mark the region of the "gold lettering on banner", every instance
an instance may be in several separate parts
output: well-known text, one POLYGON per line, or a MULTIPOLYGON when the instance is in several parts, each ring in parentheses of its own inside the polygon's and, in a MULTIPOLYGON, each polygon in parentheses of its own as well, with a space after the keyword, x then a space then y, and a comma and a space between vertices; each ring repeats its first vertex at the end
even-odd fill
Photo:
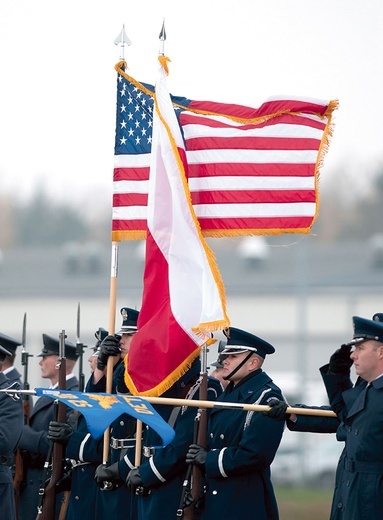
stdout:
POLYGON ((153 412, 149 409, 148 409, 147 405, 140 400, 135 397, 127 396, 123 396, 119 395, 125 400, 125 402, 130 406, 138 413, 149 415, 153 415, 153 412))
POLYGON ((93 405, 90 403, 84 400, 80 400, 68 399, 68 404, 71 404, 77 408, 84 408, 86 407, 93 408, 93 405))
POLYGON ((108 395, 103 396, 99 395, 89 395, 89 400, 93 400, 98 402, 99 406, 104 409, 109 409, 113 407, 113 405, 114 405, 120 402, 118 398, 114 396, 108 395))

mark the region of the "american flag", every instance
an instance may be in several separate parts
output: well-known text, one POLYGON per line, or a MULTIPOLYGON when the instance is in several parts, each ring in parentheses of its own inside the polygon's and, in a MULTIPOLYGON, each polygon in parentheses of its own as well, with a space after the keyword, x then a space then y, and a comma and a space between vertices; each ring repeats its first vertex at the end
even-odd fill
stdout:
MULTIPOLYGON (((318 207, 318 183, 319 173, 332 131, 332 116, 338 102, 288 97, 269 99, 258 108, 204 101, 194 101, 183 97, 171 96, 185 142, 188 167, 187 175, 193 206, 204 236, 217 237, 243 235, 295 233, 308 233, 317 215, 318 207)), ((115 68, 118 73, 117 90, 115 157, 113 194, 112 240, 145 239, 147 230, 147 202, 152 136, 154 86, 138 82, 125 73, 125 62, 119 62, 115 68)))

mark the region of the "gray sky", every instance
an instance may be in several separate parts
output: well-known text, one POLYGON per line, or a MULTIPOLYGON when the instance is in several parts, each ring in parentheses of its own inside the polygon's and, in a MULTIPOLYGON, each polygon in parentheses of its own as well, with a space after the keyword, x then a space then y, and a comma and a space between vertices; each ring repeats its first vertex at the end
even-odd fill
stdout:
POLYGON ((115 63, 119 62, 120 48, 113 43, 124 23, 132 45, 124 51, 130 74, 142 81, 155 83, 159 45, 158 37, 164 17, 167 35, 164 52, 171 60, 168 83, 171 93, 195 99, 207 99, 259 106, 270 96, 279 94, 339 100, 340 105, 335 114, 335 133, 322 173, 322 183, 334 182, 338 164, 345 165, 342 175, 352 176, 356 183, 362 183, 376 163, 383 162, 382 137, 383 106, 380 100, 382 87, 383 25, 383 1, 376 0, 196 0, 192 2, 165 0, 95 2, 91 0, 0 0, 1 85, 0 96, 0 193, 13 191, 25 198, 38 183, 43 183, 52 197, 91 200, 110 199, 112 184, 116 89, 115 63))

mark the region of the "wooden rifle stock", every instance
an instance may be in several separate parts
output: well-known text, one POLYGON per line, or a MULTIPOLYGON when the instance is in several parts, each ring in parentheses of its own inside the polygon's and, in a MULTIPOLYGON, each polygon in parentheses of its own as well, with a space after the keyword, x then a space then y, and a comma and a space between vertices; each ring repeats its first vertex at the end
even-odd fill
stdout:
MULTIPOLYGON (((196 516, 194 511, 199 504, 199 502, 203 495, 203 470, 196 465, 193 465, 192 472, 190 494, 192 499, 192 503, 183 508, 183 520, 194 520, 196 516)), ((198 411, 199 418, 197 436, 196 442, 201 446, 207 447, 207 408, 199 408, 198 411)), ((199 399, 207 400, 207 387, 208 377, 206 371, 202 377, 199 394, 199 399)))
MULTIPOLYGON (((52 451, 52 471, 50 479, 44 490, 42 505, 37 514, 36 520, 55 520, 56 502, 56 486, 63 474, 65 459, 65 445, 54 441, 52 451)), ((65 333, 63 330, 60 334, 59 383, 58 387, 61 391, 66 389, 66 369, 65 346, 65 333)), ((56 420, 60 422, 66 422, 66 407, 64 403, 58 401, 57 408, 57 416, 56 420)))
MULTIPOLYGON (((20 448, 17 448, 15 455, 15 467, 13 481, 15 499, 16 513, 18 513, 18 499, 20 487, 24 479, 24 466, 22 453, 20 448)), ((29 424, 30 410, 30 396, 27 394, 23 394, 24 424, 29 424)), ((24 389, 29 391, 29 384, 24 384, 24 389)), ((18 517, 18 514, 15 515, 18 517)))

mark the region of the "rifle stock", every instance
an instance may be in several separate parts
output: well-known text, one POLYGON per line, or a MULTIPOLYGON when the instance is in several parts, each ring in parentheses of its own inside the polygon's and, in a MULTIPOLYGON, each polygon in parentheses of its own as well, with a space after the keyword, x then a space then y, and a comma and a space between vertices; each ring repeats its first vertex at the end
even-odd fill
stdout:
MULTIPOLYGON (((61 443, 55 442, 52 449, 52 471, 50 479, 44 490, 44 494, 41 508, 38 511, 36 520, 55 520, 56 500, 56 486, 63 474, 65 459, 65 447, 61 443)), ((65 346, 65 333, 63 330, 60 335, 59 383, 57 387, 61 390, 66 390, 66 369, 65 346)), ((60 422, 66 422, 66 407, 64 403, 58 401, 57 408, 57 416, 56 420, 60 422)))
MULTIPOLYGON (((15 456, 15 467, 13 480, 14 492, 15 496, 16 514, 18 511, 18 499, 20 487, 24 479, 24 466, 22 453, 20 448, 17 448, 15 456)), ((29 424, 30 410, 30 402, 28 394, 23 394, 24 424, 29 424)), ((29 388, 24 388, 29 390, 29 388)))
MULTIPOLYGON (((202 469, 195 465, 193 465, 192 471, 190 493, 190 497, 192 500, 191 504, 184 507, 183 510, 183 520, 194 520, 196 517, 195 509, 199 506, 199 502, 203 495, 203 476, 202 469)), ((207 408, 199 408, 198 411, 199 419, 196 443, 204 447, 207 447, 207 408)), ((207 382, 208 380, 206 372, 203 372, 199 398, 206 400, 207 398, 207 382)))

